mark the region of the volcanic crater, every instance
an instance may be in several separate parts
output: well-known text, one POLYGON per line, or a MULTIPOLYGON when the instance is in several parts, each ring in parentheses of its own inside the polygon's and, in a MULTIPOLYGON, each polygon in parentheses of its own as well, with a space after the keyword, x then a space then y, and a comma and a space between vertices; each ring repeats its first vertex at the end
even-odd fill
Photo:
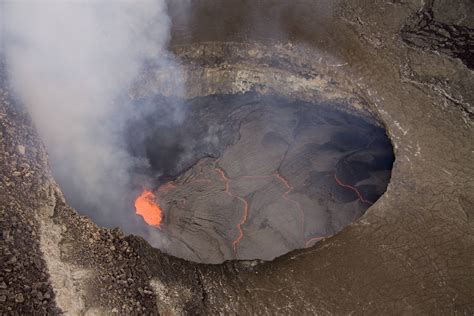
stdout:
POLYGON ((144 236, 150 243, 175 256, 202 263, 217 263, 233 259, 254 259, 271 260, 294 249, 309 247, 319 240, 334 234, 359 217, 384 193, 389 181, 394 158, 391 144, 385 132, 375 120, 338 110, 338 105, 330 102, 308 102, 270 94, 266 96, 256 92, 196 97, 182 102, 187 114, 182 122, 175 123, 170 119, 163 119, 163 115, 175 100, 159 96, 141 98, 133 105, 140 109, 147 108, 145 117, 139 117, 129 123, 128 135, 130 152, 138 158, 148 160, 150 168, 142 171, 155 176, 156 184, 154 192, 147 191, 136 201, 151 206, 147 209, 137 204, 137 213, 143 217, 143 225, 155 226, 155 231, 148 229, 144 236))
MULTIPOLYGON (((112 193, 124 210, 112 205, 113 212, 103 214, 80 203, 82 195, 54 174, 55 168, 27 110, 16 98, 8 79, 8 71, 0 57, 0 224, 3 238, 0 243, 0 314, 121 314, 182 315, 193 314, 295 314, 299 315, 386 314, 472 315, 474 310, 474 238, 472 113, 474 76, 468 59, 474 25, 472 1, 232 1, 195 0, 185 13, 175 7, 181 1, 169 1, 172 30, 170 45, 182 68, 147 67, 134 88, 127 92, 136 107, 151 107, 151 115, 131 121, 125 137, 132 156, 149 161, 149 167, 135 171, 153 179, 143 192, 141 185, 127 189, 131 195, 112 193), (164 125, 158 110, 181 97, 187 114, 178 127, 171 119, 164 125), (144 203, 160 210, 151 225, 135 213, 132 202, 146 192, 144 203), (270 259, 289 250, 306 246, 268 262, 231 260, 219 265, 193 263, 252 258, 270 259), (396 157, 387 192, 378 199, 389 181, 392 156, 391 141, 396 157), (142 232, 118 224, 137 221, 142 232), (315 244, 316 240, 330 234, 335 235, 315 244), (185 96, 175 87, 184 85, 185 96), (336 10, 325 14, 329 5, 336 10)), ((42 82, 45 75, 28 77, 42 82)))

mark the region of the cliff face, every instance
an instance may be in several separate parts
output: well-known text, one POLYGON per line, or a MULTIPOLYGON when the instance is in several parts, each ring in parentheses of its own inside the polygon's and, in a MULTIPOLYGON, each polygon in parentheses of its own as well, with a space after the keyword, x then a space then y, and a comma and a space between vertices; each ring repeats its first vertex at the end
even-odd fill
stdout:
MULTIPOLYGON (((472 113, 474 77, 471 65, 472 5, 468 0, 450 6, 440 0, 421 5, 418 1, 321 1, 299 1, 290 5, 283 1, 200 1, 194 2, 186 18, 177 13, 173 14, 173 48, 186 64, 187 79, 191 84, 190 96, 249 91, 276 91, 303 100, 320 99, 347 100, 345 110, 372 113, 385 125, 395 149, 396 160, 387 192, 355 223, 311 248, 295 251, 269 262, 251 261, 232 261, 217 265, 196 264, 166 255, 148 245, 142 238, 124 235, 118 230, 100 228, 68 206, 49 171, 46 153, 25 111, 10 90, 2 67, 0 107, 0 225, 2 229, 0 272, 0 308, 1 312, 90 314, 129 313, 304 313, 337 314, 358 313, 469 314, 474 311, 474 219, 474 198, 472 156, 473 149, 472 113), (461 35, 452 36, 445 44, 439 40, 445 30, 461 35)), ((141 95, 160 89, 166 94, 166 86, 159 86, 167 74, 150 71, 143 85, 135 89, 134 94, 141 95)))

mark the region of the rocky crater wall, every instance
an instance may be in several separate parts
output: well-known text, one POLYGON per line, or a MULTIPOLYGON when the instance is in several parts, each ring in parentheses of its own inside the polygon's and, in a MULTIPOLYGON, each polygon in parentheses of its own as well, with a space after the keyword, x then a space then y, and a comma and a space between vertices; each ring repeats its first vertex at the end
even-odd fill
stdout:
MULTIPOLYGON (((0 272, 0 311, 5 312, 57 314, 61 312, 72 314, 210 314, 229 313, 252 314, 391 314, 473 314, 474 192, 472 159, 473 145, 472 117, 463 109, 472 106, 474 75, 464 62, 451 54, 436 54, 436 48, 424 50, 404 44, 400 32, 410 18, 425 7, 420 1, 336 1, 329 19, 310 19, 320 15, 321 8, 312 1, 299 1, 288 11, 284 1, 266 1, 243 4, 239 1, 201 1, 194 2, 189 25, 183 25, 175 15, 173 46, 181 56, 222 56, 227 58, 205 58, 184 70, 188 81, 196 81, 191 95, 208 95, 219 89, 236 92, 251 89, 283 91, 288 95, 298 90, 299 97, 320 98, 322 89, 335 98, 352 99, 349 103, 375 115, 385 126, 394 145, 396 159, 390 184, 386 192, 361 219, 334 236, 308 249, 294 251, 270 262, 248 261, 232 261, 219 265, 196 264, 166 255, 148 245, 143 239, 100 227, 68 206, 49 171, 46 153, 26 112, 15 99, 2 70, 0 109, 0 224, 2 228, 0 272), (253 69, 243 61, 266 52, 252 49, 256 45, 269 45, 276 52, 305 49, 299 60, 297 52, 292 62, 271 69, 259 58, 259 68, 253 69), (284 37, 257 27, 251 30, 244 27, 249 11, 263 9, 281 20, 284 37), (336 62, 322 60, 321 67, 298 66, 298 61, 309 60, 316 65, 321 56, 331 56, 336 62), (323 79, 320 74, 337 66, 338 74, 323 79), (240 66, 226 60, 238 59, 239 51, 245 51, 240 66), (207 78, 205 84, 200 85, 197 78, 207 78), (225 67, 237 69, 226 73, 225 67), (203 48, 216 47, 206 53, 203 48), (331 78, 340 86, 337 90, 331 78), (232 45, 231 53, 225 50, 232 45)), ((460 26, 463 14, 472 6, 468 0, 444 7, 443 22, 460 26)), ((133 95, 145 95, 155 90, 164 77, 159 71, 144 73, 145 85, 134 90, 133 95)))

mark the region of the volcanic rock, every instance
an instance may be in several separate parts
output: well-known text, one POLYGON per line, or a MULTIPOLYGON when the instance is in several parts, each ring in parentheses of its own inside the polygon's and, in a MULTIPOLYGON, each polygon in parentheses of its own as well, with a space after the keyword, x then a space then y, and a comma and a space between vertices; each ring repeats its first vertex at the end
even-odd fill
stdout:
MULTIPOLYGON (((150 126, 150 140, 144 140, 145 147, 149 146, 177 164, 168 170, 154 170, 163 173, 178 174, 173 181, 164 184, 157 189, 157 198, 165 217, 159 231, 143 235, 154 245, 161 246, 167 240, 162 250, 173 255, 198 262, 219 263, 229 259, 272 259, 291 250, 308 246, 335 233, 364 213, 386 189, 393 159, 391 146, 383 130, 366 119, 335 110, 338 105, 297 102, 279 97, 248 93, 231 96, 212 96, 194 99, 184 105, 188 110, 186 119, 180 126, 180 144, 192 143, 192 148, 177 154, 165 154, 168 147, 162 147, 159 136, 163 131, 153 132, 154 128, 150 126), (354 184, 349 186, 341 180, 354 184)), ((147 149, 149 159, 160 161, 147 149)), ((133 125, 144 126, 139 122, 133 125)))
MULTIPOLYGON (((229 261, 218 265, 198 264, 167 255, 149 245, 143 238, 100 227, 68 206, 49 170, 46 152, 25 109, 10 90, 4 65, 0 64, 0 224, 2 232, 0 243, 0 283, 7 287, 0 290, 0 312, 4 314, 159 314, 394 314, 469 315, 474 312, 474 238, 472 212, 474 208, 472 118, 469 112, 474 100, 472 91, 474 76, 466 60, 458 56, 458 27, 472 27, 472 1, 344 1, 219 1, 194 0, 188 13, 175 9, 178 1, 169 2, 172 19, 172 48, 182 60, 189 98, 252 91, 290 96, 302 101, 318 103, 329 99, 342 105, 340 111, 371 112, 386 129, 393 145, 396 158, 387 190, 359 220, 312 247, 293 251, 270 262, 229 261), (427 5, 433 4, 433 24, 442 23, 441 28, 430 33, 415 21, 421 21, 427 5), (127 267, 133 275, 134 283, 118 284, 115 279, 127 267), (12 177, 21 162, 27 163, 32 173, 29 177, 12 177), (406 46, 406 30, 420 33, 421 39, 406 46), (445 27, 452 30, 444 51, 441 40, 445 27), (13 254, 16 258, 15 270, 5 263, 13 254), (24 156, 17 153, 18 144, 27 148, 24 156), (49 301, 38 295, 50 292, 49 301), (138 288, 153 293, 142 296, 138 288)), ((150 69, 132 93, 137 98, 171 93, 169 86, 158 84, 171 78, 167 72, 150 69)))

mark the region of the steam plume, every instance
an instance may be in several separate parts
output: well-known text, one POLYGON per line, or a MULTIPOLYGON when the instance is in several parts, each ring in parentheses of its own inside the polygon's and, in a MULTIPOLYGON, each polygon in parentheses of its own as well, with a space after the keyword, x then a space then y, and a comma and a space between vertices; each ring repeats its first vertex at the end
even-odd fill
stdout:
POLYGON ((7 0, 2 3, 2 44, 11 76, 11 81, 18 95, 28 108, 49 153, 54 175, 62 187, 70 203, 83 211, 100 210, 89 215, 100 224, 119 225, 132 232, 137 217, 133 214, 133 200, 130 196, 134 176, 131 170, 146 163, 130 156, 125 149, 121 136, 127 116, 137 115, 127 102, 127 91, 139 73, 145 61, 160 65, 166 65, 175 62, 166 52, 169 37, 170 21, 167 14, 165 0, 143 0, 103 1, 99 0, 69 1, 29 1, 7 0), (66 192, 75 192, 70 197, 66 192))

